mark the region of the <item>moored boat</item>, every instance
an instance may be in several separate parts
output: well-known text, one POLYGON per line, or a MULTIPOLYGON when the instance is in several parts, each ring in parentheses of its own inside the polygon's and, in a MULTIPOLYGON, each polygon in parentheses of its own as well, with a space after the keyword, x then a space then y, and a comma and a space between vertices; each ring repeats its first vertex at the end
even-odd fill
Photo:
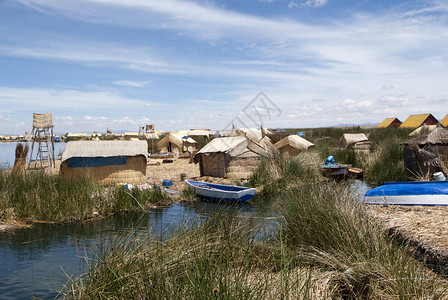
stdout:
POLYGON ((327 177, 331 177, 339 179, 341 179, 345 178, 348 174, 348 172, 350 165, 340 164, 322 164, 321 167, 322 174, 327 177))
POLYGON ((448 205, 448 181, 418 181, 414 182, 388 182, 384 184, 366 192, 364 196, 363 202, 367 204, 399 205, 448 205))
POLYGON ((255 188, 251 188, 235 186, 227 185, 216 184, 187 180, 185 180, 188 186, 195 190, 197 196, 203 199, 211 201, 241 202, 244 202, 248 200, 252 199, 255 194, 256 190, 255 188))

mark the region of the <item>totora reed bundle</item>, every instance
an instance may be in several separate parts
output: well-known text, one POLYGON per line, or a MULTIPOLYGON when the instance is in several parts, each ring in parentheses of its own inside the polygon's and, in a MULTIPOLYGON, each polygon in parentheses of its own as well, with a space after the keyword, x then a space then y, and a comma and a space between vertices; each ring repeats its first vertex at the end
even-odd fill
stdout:
POLYGON ((15 159, 14 163, 13 172, 18 173, 24 173, 25 171, 26 163, 26 159, 28 152, 29 149, 28 144, 23 145, 22 143, 18 143, 15 150, 15 159))

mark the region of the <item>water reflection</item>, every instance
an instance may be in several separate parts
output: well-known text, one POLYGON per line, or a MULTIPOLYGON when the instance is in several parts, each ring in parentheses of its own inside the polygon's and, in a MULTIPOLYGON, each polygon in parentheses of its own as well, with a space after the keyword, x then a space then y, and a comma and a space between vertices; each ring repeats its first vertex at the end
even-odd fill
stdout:
POLYGON ((0 294, 2 299, 15 299, 36 297, 40 298, 54 297, 70 277, 74 277, 89 271, 85 258, 94 258, 94 254, 98 249, 107 245, 118 236, 124 236, 131 231, 139 235, 158 234, 163 232, 164 239, 181 226, 189 226, 201 222, 214 213, 236 210, 239 217, 256 216, 261 220, 269 216, 263 208, 269 205, 268 201, 264 199, 256 199, 256 205, 248 204, 233 206, 207 202, 177 203, 167 208, 155 209, 147 213, 137 213, 117 214, 95 222, 67 224, 35 224, 32 229, 24 229, 0 236, 0 294))
MULTIPOLYGON (((7 169, 13 166, 14 164, 15 154, 15 150, 17 143, 15 142, 0 142, 0 169, 7 169)), ((55 154, 56 156, 61 155, 65 147, 66 143, 55 143, 55 154)), ((28 155, 27 161, 29 161, 31 152, 30 148, 28 155)), ((35 152, 33 158, 35 158, 36 153, 35 152)), ((34 151, 36 152, 36 148, 34 151)))

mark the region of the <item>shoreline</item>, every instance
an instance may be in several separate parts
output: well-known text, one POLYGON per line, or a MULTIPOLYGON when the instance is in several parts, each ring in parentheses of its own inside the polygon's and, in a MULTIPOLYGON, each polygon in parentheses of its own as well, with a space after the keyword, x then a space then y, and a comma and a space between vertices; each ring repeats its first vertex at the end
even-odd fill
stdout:
POLYGON ((386 231, 391 236, 395 236, 399 243, 410 245, 415 251, 413 255, 416 259, 424 263, 427 267, 436 272, 445 276, 448 275, 448 234, 448 207, 444 206, 415 206, 393 205, 388 207, 376 205, 374 206, 369 206, 368 209, 375 219, 382 223, 386 231))

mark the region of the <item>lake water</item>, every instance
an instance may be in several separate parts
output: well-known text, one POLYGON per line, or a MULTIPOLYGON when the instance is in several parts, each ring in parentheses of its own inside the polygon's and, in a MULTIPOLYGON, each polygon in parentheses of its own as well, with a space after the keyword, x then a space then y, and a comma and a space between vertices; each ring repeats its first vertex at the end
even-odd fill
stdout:
MULTIPOLYGON (((0 142, 0 169, 6 169, 11 167, 14 165, 15 155, 15 150, 17 143, 13 142, 0 142)), ((55 154, 56 156, 61 155, 65 147, 66 143, 61 142, 59 143, 55 143, 55 154)), ((36 143, 33 155, 33 159, 35 159, 37 148, 36 143)), ((29 144, 30 149, 28 155, 27 161, 29 161, 29 157, 31 154, 31 144, 29 144)))
POLYGON ((108 243, 117 236, 124 236, 129 232, 144 235, 165 232, 169 233, 182 224, 188 224, 203 220, 215 212, 227 209, 237 209, 240 216, 259 216, 260 222, 271 222, 266 226, 273 226, 274 222, 268 219, 270 214, 264 210, 268 205, 261 199, 258 205, 245 204, 234 207, 213 203, 199 202, 189 203, 176 203, 167 208, 154 209, 147 213, 132 213, 121 215, 117 214, 95 222, 68 224, 36 224, 30 229, 22 229, 14 232, 0 234, 0 299, 29 299, 33 296, 39 298, 55 298, 69 277, 74 278, 89 271, 85 257, 93 258, 95 252, 102 246, 108 243))

